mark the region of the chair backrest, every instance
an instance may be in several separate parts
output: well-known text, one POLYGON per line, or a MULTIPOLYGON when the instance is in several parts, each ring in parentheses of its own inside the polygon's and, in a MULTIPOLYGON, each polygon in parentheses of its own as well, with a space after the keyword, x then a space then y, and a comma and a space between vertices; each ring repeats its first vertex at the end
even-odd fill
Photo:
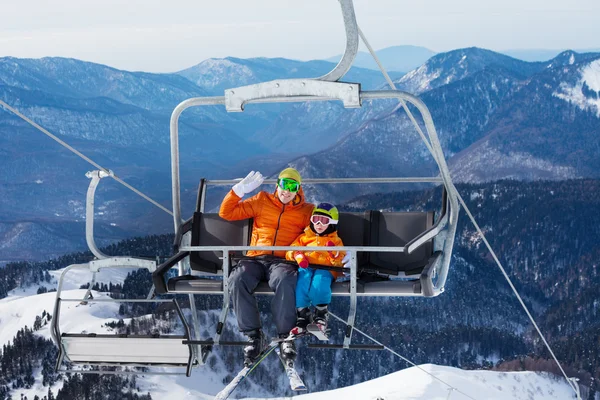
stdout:
MULTIPOLYGON (((403 246, 433 225, 434 217, 434 212, 389 212, 371 211, 370 236, 370 246, 391 247, 403 246)), ((416 275, 420 273, 433 253, 433 244, 430 240, 410 254, 383 252, 372 252, 369 259, 370 267, 382 273, 397 275, 402 272, 408 275, 416 275)))
MULTIPOLYGON (((338 234, 346 246, 368 246, 401 247, 433 225, 434 212, 390 212, 369 211, 365 212, 340 212, 338 234)), ((253 220, 227 221, 218 216, 218 214, 195 212, 192 221, 191 246, 248 246, 250 242, 253 220)), ((433 253, 433 243, 429 241, 410 254, 383 252, 358 252, 357 263, 359 269, 373 270, 386 274, 397 275, 402 272, 408 275, 419 274, 433 253)), ((222 252, 204 251, 190 253, 190 264, 193 270, 217 274, 222 268, 222 252)))
MULTIPOLYGON (((245 246, 249 245, 253 220, 249 219, 237 221, 227 221, 221 218, 218 214, 210 213, 195 212, 192 221, 192 231, 191 246, 245 246)), ((216 273, 222 269, 222 252, 203 251, 201 252, 191 252, 190 257, 190 265, 193 270, 212 273, 216 273)))
MULTIPOLYGON (((345 246, 363 246, 368 245, 370 238, 370 212, 344 212, 340 213, 338 228, 338 235, 342 240, 345 246)), ((357 253, 357 265, 359 269, 368 265, 370 253, 362 252, 357 253)))

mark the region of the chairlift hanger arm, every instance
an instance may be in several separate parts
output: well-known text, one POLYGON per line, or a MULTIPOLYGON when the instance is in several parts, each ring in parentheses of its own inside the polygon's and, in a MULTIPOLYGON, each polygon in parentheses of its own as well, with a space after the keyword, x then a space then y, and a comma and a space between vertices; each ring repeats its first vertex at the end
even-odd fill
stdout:
POLYGON ((86 173, 86 177, 91 178, 87 193, 86 200, 86 241, 91 252, 99 259, 107 259, 109 256, 103 253, 96 245, 94 237, 94 214, 95 194, 97 186, 102 178, 115 175, 110 169, 108 172, 101 170, 94 170, 86 173))
MULTIPOLYGON (((189 107, 212 105, 225 105, 228 100, 231 107, 237 111, 243 110, 243 105, 254 102, 267 103, 273 103, 291 101, 305 102, 310 101, 329 101, 333 99, 353 98, 347 102, 360 106, 362 99, 382 99, 399 98, 413 104, 420 110, 427 125, 433 128, 431 135, 435 136, 435 131, 431 117, 426 107, 417 97, 405 92, 392 90, 382 91, 360 91, 359 84, 351 84, 310 80, 293 79, 291 80, 281 80, 240 88, 229 89, 225 92, 242 90, 243 97, 238 93, 239 99, 233 99, 236 93, 223 96, 196 98, 186 100, 179 104, 172 113, 170 127, 172 186, 174 228, 176 232, 182 221, 180 203, 180 185, 178 131, 178 123, 181 113, 189 107), (244 90, 253 91, 252 95, 246 94, 244 90), (302 86, 302 82, 311 84, 302 86), (265 97, 270 94, 277 97, 265 97), (353 93, 358 92, 358 99, 353 93), (348 98, 350 91, 352 95, 348 98), (274 86, 279 83, 279 87, 274 86), (229 95, 229 100, 225 97, 229 95)), ((442 178, 446 187, 448 187, 449 175, 442 170, 442 178)), ((456 201, 456 210, 458 207, 457 199, 452 198, 452 206, 456 201)), ((438 154, 433 154, 434 158, 439 158, 440 147, 438 154)), ((448 169, 444 162, 444 168, 448 169)), ((437 146, 439 142, 435 140, 437 146)))
POLYGON ((346 44, 345 51, 341 59, 334 69, 328 73, 318 78, 319 80, 326 81, 337 81, 343 77, 351 67, 358 51, 359 42, 358 25, 357 23, 352 0, 339 0, 342 11, 342 15, 344 23, 346 35, 346 44))
POLYGON ((360 83, 354 83, 332 82, 307 79, 286 79, 272 81, 225 90, 225 104, 228 112, 243 112, 245 104, 258 101, 282 98, 304 101, 308 98, 316 98, 324 100, 341 100, 346 108, 358 108, 361 106, 360 97, 360 83))

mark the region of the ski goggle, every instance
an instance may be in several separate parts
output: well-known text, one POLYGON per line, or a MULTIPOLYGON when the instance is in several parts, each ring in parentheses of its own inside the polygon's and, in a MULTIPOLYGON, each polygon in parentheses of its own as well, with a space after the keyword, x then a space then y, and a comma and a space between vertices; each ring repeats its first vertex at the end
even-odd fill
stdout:
POLYGON ((320 224, 322 225, 337 224, 339 220, 335 220, 328 216, 315 214, 311 216, 311 222, 315 225, 320 224))
POLYGON ((279 178, 277 185, 283 190, 288 191, 294 193, 298 192, 300 188, 300 183, 292 179, 288 178, 281 178, 280 180, 279 178))

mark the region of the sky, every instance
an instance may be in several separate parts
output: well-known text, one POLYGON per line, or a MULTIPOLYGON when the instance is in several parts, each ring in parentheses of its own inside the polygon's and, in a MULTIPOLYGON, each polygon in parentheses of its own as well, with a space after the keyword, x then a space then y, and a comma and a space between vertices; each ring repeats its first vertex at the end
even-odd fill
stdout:
MULTIPOLYGON (((254 2, 238 0, 126 0, 21 0, 3 2, 0 14, 0 57, 37 58, 47 56, 69 57, 95 62, 130 71, 174 72, 193 66, 208 58, 232 56, 244 58, 253 57, 281 57, 304 60, 329 58, 344 51, 345 39, 339 4, 337 0, 259 0, 254 2)), ((490 2, 478 0, 354 0, 358 24, 375 49, 398 45, 413 45, 426 47, 437 52, 475 46, 497 51, 519 49, 583 49, 600 47, 600 0, 506 0, 502 2, 490 2)))

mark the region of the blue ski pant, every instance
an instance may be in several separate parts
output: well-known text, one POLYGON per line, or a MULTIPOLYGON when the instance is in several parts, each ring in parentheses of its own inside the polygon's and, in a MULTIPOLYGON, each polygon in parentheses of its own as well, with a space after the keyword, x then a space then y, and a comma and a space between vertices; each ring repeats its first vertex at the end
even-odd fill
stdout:
POLYGON ((331 287, 333 280, 332 274, 326 270, 307 268, 299 268, 296 289, 296 308, 308 307, 312 304, 313 305, 330 304, 332 295, 331 287))

